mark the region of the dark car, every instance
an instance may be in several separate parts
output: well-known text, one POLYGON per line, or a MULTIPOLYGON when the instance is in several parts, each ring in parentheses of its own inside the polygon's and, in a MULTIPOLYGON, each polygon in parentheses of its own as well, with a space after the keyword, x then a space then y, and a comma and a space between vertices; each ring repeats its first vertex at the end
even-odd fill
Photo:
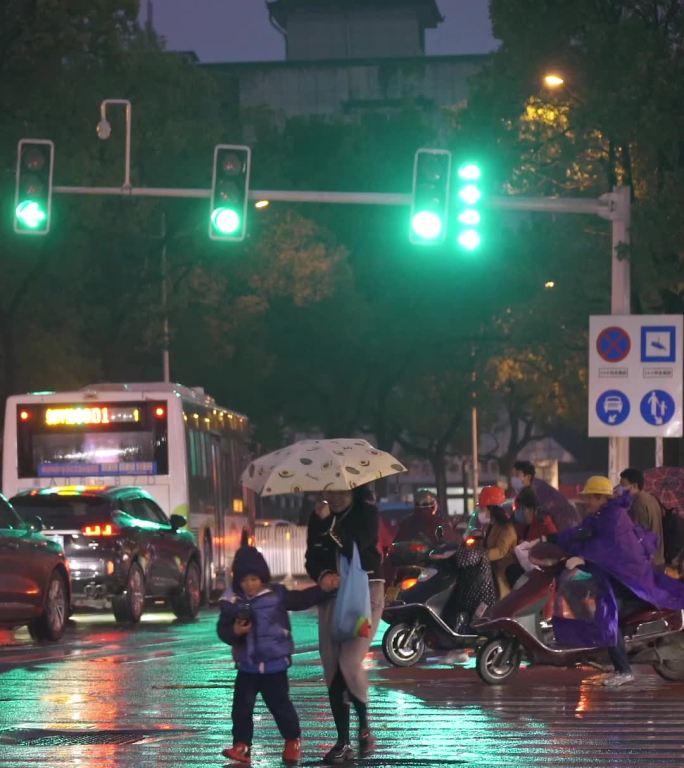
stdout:
POLYGON ((21 519, 8 501, 0 493, 0 625, 10 628, 26 624, 33 639, 41 641, 58 640, 63 634, 69 614, 70 592, 69 570, 63 550, 59 543, 41 534, 38 529, 39 525, 29 526, 21 519))
POLYGON ((179 515, 167 516, 152 497, 141 488, 121 486, 64 486, 55 488, 26 490, 13 497, 12 501, 18 513, 28 522, 39 520, 45 534, 60 539, 70 566, 72 582, 72 602, 75 607, 106 607, 109 603, 118 622, 136 623, 140 620, 146 601, 165 599, 179 618, 194 618, 199 611, 201 586, 200 555, 192 534, 182 529, 187 520, 179 515))

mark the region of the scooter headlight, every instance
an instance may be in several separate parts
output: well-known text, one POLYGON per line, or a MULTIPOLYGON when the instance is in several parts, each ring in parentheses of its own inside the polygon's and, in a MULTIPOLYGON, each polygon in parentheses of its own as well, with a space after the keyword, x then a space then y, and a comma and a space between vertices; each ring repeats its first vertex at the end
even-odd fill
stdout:
POLYGON ((418 583, 418 579, 414 577, 404 579, 400 584, 401 591, 405 591, 410 589, 418 583))

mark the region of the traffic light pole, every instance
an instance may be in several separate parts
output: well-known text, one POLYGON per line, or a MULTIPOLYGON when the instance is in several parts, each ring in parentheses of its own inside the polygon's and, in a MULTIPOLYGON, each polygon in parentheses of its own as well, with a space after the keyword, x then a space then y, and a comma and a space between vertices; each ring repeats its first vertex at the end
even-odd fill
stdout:
MULTIPOLYGON (((491 197, 488 207, 500 210, 595 215, 612 222, 611 301, 610 308, 611 314, 631 314, 630 261, 627 254, 630 243, 631 193, 630 187, 616 187, 613 191, 596 198, 584 198, 504 196, 491 197)), ((292 202, 296 203, 412 206, 412 194, 278 190, 249 190, 249 200, 268 200, 274 202, 292 202)), ((53 186, 53 193, 58 194, 167 198, 210 199, 211 189, 120 187, 53 186)), ((629 465, 629 438, 609 438, 609 477, 616 482, 620 471, 629 465)), ((656 462, 662 461, 662 441, 656 441, 656 462)))

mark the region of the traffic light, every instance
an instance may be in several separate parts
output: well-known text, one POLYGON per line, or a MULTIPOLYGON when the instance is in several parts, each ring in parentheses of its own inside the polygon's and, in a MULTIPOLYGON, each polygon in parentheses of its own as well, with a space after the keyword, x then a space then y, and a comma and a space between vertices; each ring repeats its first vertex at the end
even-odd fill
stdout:
POLYGON ((455 201, 457 232, 456 239, 457 244, 466 251, 473 251, 479 247, 482 239, 480 226, 482 217, 481 212, 482 193, 481 184, 481 169, 475 162, 464 162, 457 169, 457 180, 455 192, 455 201))
POLYGON ((231 241, 243 241, 246 235, 246 221, 251 160, 251 148, 241 145, 220 144, 215 146, 214 154, 209 227, 209 237, 214 240, 231 241))
POLYGON ((420 148, 415 155, 414 162, 413 183, 409 238, 411 243, 425 245, 442 243, 446 236, 449 201, 449 193, 451 162, 451 152, 444 150, 420 148))
POLYGON ((17 157, 14 222, 14 231, 19 234, 32 235, 46 235, 50 228, 50 221, 54 156, 54 144, 51 140, 21 139, 18 144, 17 157))

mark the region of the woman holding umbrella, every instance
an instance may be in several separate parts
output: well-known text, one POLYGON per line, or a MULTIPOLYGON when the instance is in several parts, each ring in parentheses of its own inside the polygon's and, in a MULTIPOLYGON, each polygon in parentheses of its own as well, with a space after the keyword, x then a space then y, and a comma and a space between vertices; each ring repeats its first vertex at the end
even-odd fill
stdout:
POLYGON ((311 578, 325 588, 339 584, 338 561, 341 556, 352 557, 355 544, 358 550, 361 566, 368 574, 371 614, 369 636, 340 641, 332 637, 336 598, 319 606, 319 648, 333 716, 338 734, 337 742, 325 756, 325 761, 331 765, 353 760, 354 753, 350 745, 350 700, 354 706, 359 722, 358 746, 361 757, 372 752, 375 741, 368 724, 368 681, 363 661, 379 623, 384 605, 384 582, 380 573, 381 556, 378 548, 379 516, 367 484, 406 471, 406 467, 388 452, 382 451, 360 438, 304 439, 252 461, 240 477, 244 486, 264 496, 288 493, 319 492, 320 497, 308 521, 306 569, 311 578))
POLYGON ((309 519, 307 536, 306 569, 311 578, 325 588, 338 584, 337 564, 340 554, 351 559, 354 543, 358 547, 362 568, 368 572, 371 603, 371 628, 369 637, 358 637, 340 642, 333 638, 333 620, 335 600, 330 600, 319 606, 319 648, 333 716, 337 732, 337 741, 325 756, 324 761, 329 764, 340 764, 351 760, 355 757, 350 742, 350 702, 354 704, 359 726, 358 746, 360 757, 372 753, 375 741, 368 724, 368 680, 363 661, 380 621, 384 602, 384 582, 380 576, 381 557, 378 548, 378 512, 367 487, 362 486, 352 491, 328 491, 323 493, 309 519))

